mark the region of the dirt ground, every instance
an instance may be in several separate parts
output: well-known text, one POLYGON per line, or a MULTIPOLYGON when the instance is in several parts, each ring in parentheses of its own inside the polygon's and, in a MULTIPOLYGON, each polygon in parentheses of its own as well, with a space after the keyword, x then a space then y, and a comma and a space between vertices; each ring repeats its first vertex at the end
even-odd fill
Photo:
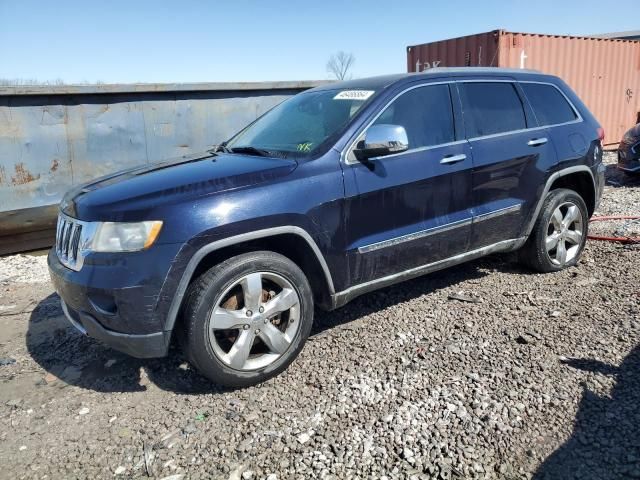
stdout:
MULTIPOLYGON (((236 391, 218 388, 197 374, 175 348, 168 358, 144 361, 129 358, 77 333, 62 315, 58 299, 47 278, 45 256, 19 255, 0 259, 0 478, 222 478, 226 479, 349 478, 591 478, 595 479, 640 478, 640 246, 590 241, 578 266, 556 274, 536 275, 520 267, 511 255, 495 255, 361 297, 340 310, 329 313, 317 312, 317 325, 302 354, 284 374, 260 386, 236 391)), ((626 178, 610 165, 599 215, 640 214, 640 181, 626 178)))

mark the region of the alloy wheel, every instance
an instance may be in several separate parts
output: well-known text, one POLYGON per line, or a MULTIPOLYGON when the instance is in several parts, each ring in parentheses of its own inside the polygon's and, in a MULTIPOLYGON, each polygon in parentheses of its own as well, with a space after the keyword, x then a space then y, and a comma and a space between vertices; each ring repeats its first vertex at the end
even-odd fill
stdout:
POLYGON ((300 301, 297 291, 289 281, 282 276, 271 272, 253 272, 238 279, 219 296, 211 313, 209 324, 209 341, 213 350, 220 360, 228 366, 237 370, 248 371, 264 368, 277 360, 288 350, 300 327, 300 301))
POLYGON ((558 206, 554 211, 550 219, 547 229, 547 234, 545 242, 545 247, 550 260, 554 265, 563 266, 572 260, 578 255, 580 251, 584 233, 583 217, 579 207, 571 202, 565 202, 558 206))

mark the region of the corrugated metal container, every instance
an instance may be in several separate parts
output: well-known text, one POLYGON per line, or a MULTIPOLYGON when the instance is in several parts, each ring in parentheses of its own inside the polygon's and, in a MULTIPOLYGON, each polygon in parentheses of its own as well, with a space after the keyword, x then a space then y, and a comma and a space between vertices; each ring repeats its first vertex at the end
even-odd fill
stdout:
POLYGON ((295 94, 327 82, 261 82, 255 83, 140 84, 126 85, 0 87, 0 254, 48 245, 52 243, 58 203, 65 192, 72 186, 115 171, 205 150, 226 139, 269 109, 295 94))
POLYGON ((612 147, 618 144, 624 132, 640 121, 640 42, 614 39, 546 35, 508 32, 502 29, 484 33, 414 46, 407 47, 407 68, 409 73, 439 66, 485 66, 534 69, 561 77, 573 88, 604 127, 606 134, 605 144, 612 147))

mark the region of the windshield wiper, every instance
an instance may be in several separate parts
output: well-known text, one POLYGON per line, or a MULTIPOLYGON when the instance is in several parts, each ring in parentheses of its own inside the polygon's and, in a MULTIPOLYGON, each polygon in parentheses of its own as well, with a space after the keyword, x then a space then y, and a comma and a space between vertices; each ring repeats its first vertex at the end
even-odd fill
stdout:
POLYGON ((273 156, 272 153, 266 150, 257 148, 252 146, 241 146, 237 147, 233 147, 228 150, 232 153, 244 153, 259 156, 269 157, 273 156))
POLYGON ((231 153, 230 149, 226 146, 227 142, 225 141, 216 146, 216 147, 209 150, 207 151, 214 154, 220 152, 227 153, 231 153))

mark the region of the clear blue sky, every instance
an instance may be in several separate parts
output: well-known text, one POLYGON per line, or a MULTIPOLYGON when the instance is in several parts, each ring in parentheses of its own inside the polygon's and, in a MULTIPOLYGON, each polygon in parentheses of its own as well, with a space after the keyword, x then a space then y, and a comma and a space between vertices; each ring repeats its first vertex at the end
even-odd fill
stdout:
POLYGON ((405 46, 501 28, 515 31, 578 35, 638 29, 638 0, 546 0, 530 1, 512 0, 440 1, 419 0, 378 2, 357 0, 277 1, 116 0, 112 1, 86 0, 0 0, 0 78, 24 78, 44 80, 123 82, 173 82, 326 79, 328 75, 325 68, 328 57, 339 49, 355 54, 354 76, 363 76, 406 71, 405 46))

